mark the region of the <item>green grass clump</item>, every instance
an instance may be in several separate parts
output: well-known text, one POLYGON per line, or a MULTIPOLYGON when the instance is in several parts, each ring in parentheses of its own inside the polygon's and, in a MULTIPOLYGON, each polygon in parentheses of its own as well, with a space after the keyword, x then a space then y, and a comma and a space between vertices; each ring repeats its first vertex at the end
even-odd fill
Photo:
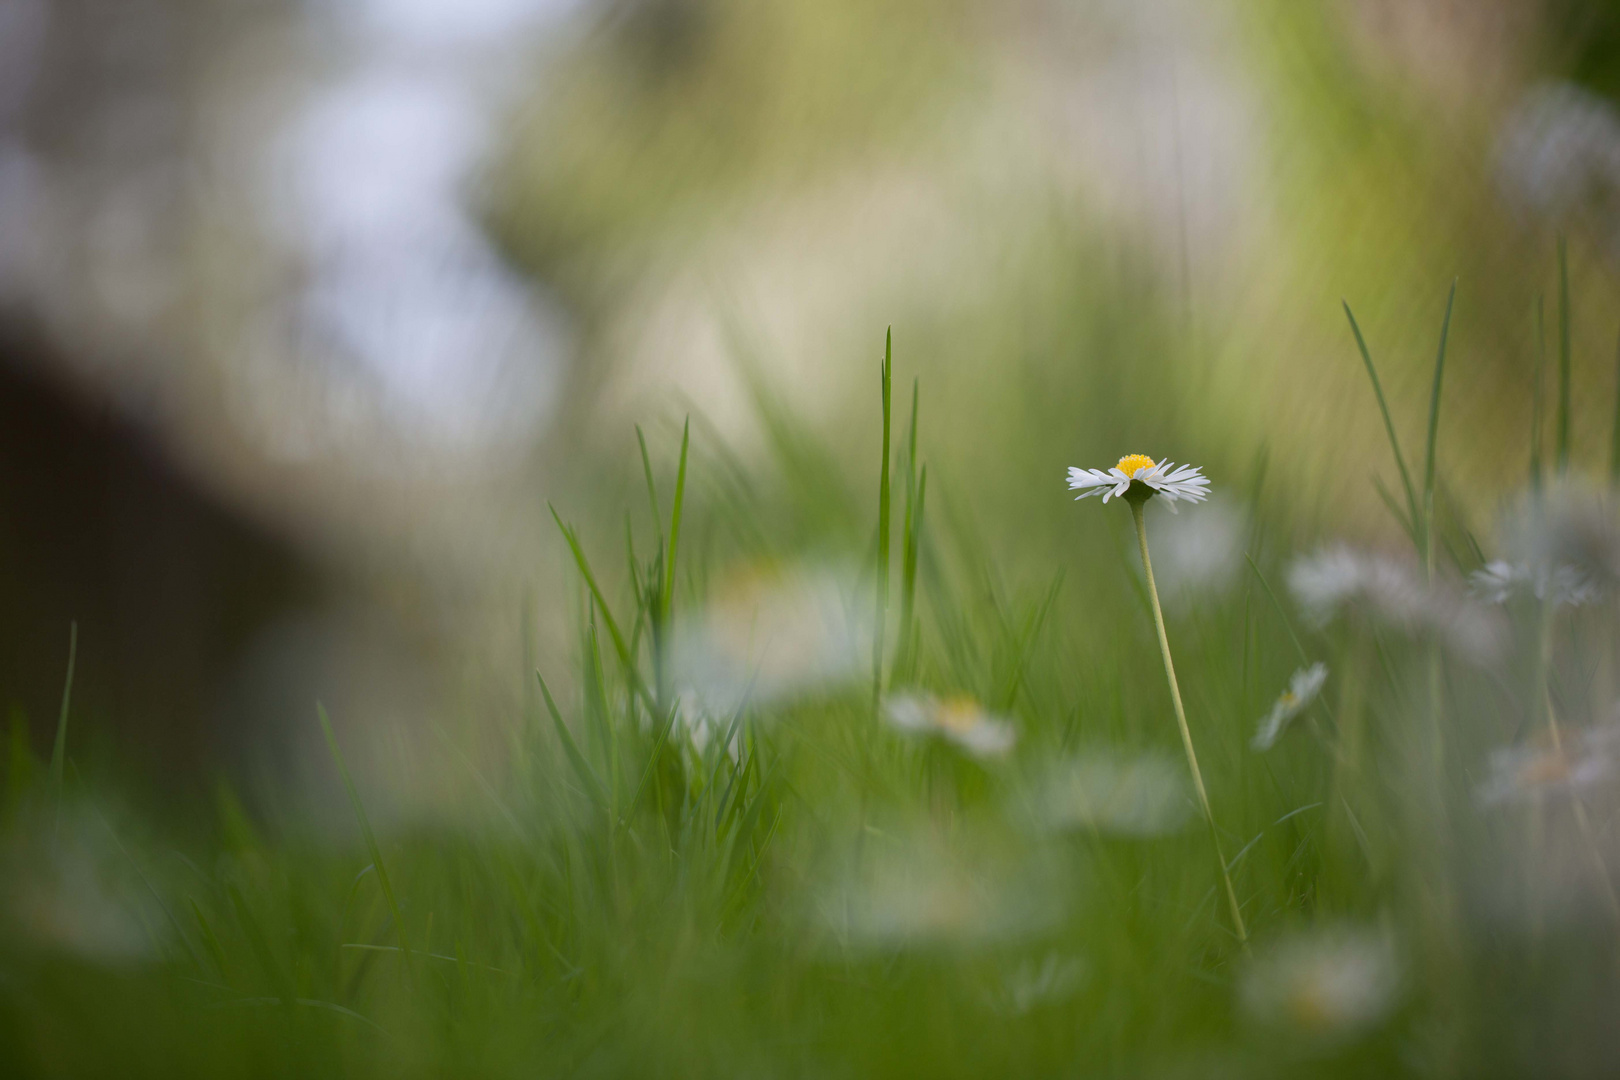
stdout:
MULTIPOLYGON (((504 719, 512 752, 495 770, 447 731, 442 768, 464 777, 472 809, 454 818, 373 825, 332 723, 316 709, 353 822, 266 819, 222 784, 206 825, 128 811, 128 793, 72 769, 67 692, 48 771, 14 719, 5 781, 0 940, 0 1059, 9 1075, 681 1076, 1442 1075, 1602 1072, 1614 1053, 1604 1025, 1620 995, 1620 949, 1607 850, 1616 801, 1605 784, 1616 614, 1602 554, 1613 515, 1563 484, 1524 511, 1549 536, 1573 520, 1590 543, 1578 607, 1531 586, 1497 609, 1463 594, 1462 578, 1486 561, 1472 528, 1448 509, 1436 447, 1447 329, 1436 362, 1420 491, 1413 482, 1366 340, 1350 323, 1392 443, 1403 498, 1387 500, 1415 550, 1341 559, 1381 570, 1344 591, 1336 618, 1297 603, 1298 552, 1256 472, 1213 479, 1239 523, 1219 557, 1232 573, 1167 579, 1171 555, 1154 554, 1175 663, 1210 805, 1194 803, 1151 616, 1158 604, 1133 563, 1124 523, 1063 565, 1006 568, 987 556, 970 512, 929 489, 916 385, 903 438, 891 447, 893 341, 884 346, 878 512, 822 476, 818 527, 806 531, 793 485, 749 485, 749 471, 684 427, 671 488, 659 490, 657 456, 637 431, 653 536, 626 519, 624 564, 552 509, 580 587, 574 650, 537 658, 541 708, 504 719), (1293 672, 1319 660, 1332 674, 1271 750, 1249 742, 1293 672), (1085 604, 1068 601, 1064 582, 1086 575, 1085 604)), ((782 476, 835 456, 777 413, 767 417, 768 467, 782 476)), ((1569 390, 1559 389, 1556 462, 1567 463, 1569 390)), ((1192 507, 1192 543, 1216 544, 1212 524, 1192 507)))

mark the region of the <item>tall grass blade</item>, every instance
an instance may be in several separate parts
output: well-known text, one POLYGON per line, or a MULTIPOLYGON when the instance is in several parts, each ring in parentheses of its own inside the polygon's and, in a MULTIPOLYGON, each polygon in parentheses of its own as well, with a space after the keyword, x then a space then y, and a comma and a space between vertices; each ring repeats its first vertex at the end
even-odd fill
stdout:
POLYGON ((667 559, 664 569, 663 594, 660 604, 660 617, 667 620, 672 609, 673 593, 675 580, 676 560, 684 502, 684 491, 686 479, 690 436, 690 415, 685 421, 678 467, 669 534, 667 559))
POLYGON ((918 426, 919 381, 914 378, 906 463, 906 501, 903 519, 901 605, 897 649, 891 681, 904 677, 909 668, 914 606, 917 528, 920 522, 920 504, 918 499, 919 479, 916 450, 918 426))
POLYGON ((647 490, 654 523, 661 521, 662 516, 658 501, 649 455, 644 434, 639 424, 635 426, 647 490))
POLYGON ((892 326, 886 331, 885 351, 881 374, 882 400, 882 456, 880 472, 876 602, 873 667, 873 698, 875 703, 881 698, 883 681, 882 667, 888 604, 888 575, 889 571, 891 495, 890 472, 892 353, 892 326))
POLYGON ((571 766, 585 789, 587 796, 596 807, 605 814, 609 814, 609 804, 604 786, 574 740, 541 673, 536 670, 536 675, 548 713, 571 766))
POLYGON ((56 798, 60 798, 64 776, 66 739, 76 661, 77 641, 77 622, 70 622, 70 645, 68 661, 50 767, 51 784, 56 798))
POLYGON ((652 697, 636 667, 630 647, 608 607, 575 531, 563 522, 555 508, 548 502, 548 509, 567 543, 577 566, 597 607, 600 611, 617 656, 633 691, 651 708, 657 711, 652 697))
POLYGON ((907 533, 903 549, 902 578, 901 646, 905 662, 905 674, 908 678, 915 668, 917 643, 920 638, 915 611, 916 579, 926 498, 927 469, 925 464, 919 473, 916 489, 915 508, 908 508, 907 533))
POLYGON ((563 522, 554 507, 548 502, 548 507, 574 557, 577 566, 597 606, 601 610, 604 623, 614 644, 616 652, 626 669, 630 670, 632 666, 627 644, 605 600, 574 530, 563 522))
POLYGON ((399 936, 400 944, 410 968, 411 951, 407 929, 381 851, 357 790, 345 762, 324 705, 317 703, 317 714, 324 735, 360 828, 399 936))
POLYGON ((1433 526, 1435 478, 1437 450, 1437 435, 1447 346, 1456 290, 1455 279, 1450 287, 1438 349, 1430 400, 1426 439, 1422 531, 1426 574, 1432 579, 1434 545, 1433 526))
POLYGON ((1400 475, 1407 501, 1409 518, 1414 524, 1420 519, 1414 486, 1404 458, 1378 374, 1354 314, 1346 301, 1341 301, 1351 327, 1361 356, 1373 387, 1400 475))

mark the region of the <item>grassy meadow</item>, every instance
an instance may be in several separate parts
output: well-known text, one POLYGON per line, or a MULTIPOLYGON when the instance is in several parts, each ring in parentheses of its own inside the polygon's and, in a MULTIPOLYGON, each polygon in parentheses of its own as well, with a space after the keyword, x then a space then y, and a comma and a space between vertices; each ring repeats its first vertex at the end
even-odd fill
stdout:
MULTIPOLYGON (((445 722, 434 761, 461 795, 452 814, 375 822, 337 718, 308 703, 346 801, 330 821, 287 812, 226 782, 179 814, 154 784, 86 751, 73 712, 71 659, 50 757, 32 751, 25 717, 13 715, 0 778, 6 919, 0 925, 0 1055, 10 1076, 1383 1076, 1606 1075, 1620 1062, 1620 905, 1615 898, 1615 596, 1620 537, 1605 484, 1569 463, 1609 459, 1611 446, 1573 446, 1567 288, 1546 304, 1531 430, 1522 432, 1523 491, 1501 502, 1501 525, 1470 523, 1446 490, 1445 438, 1450 301, 1427 332, 1429 407, 1421 417, 1390 412, 1361 328, 1344 325, 1344 363, 1364 368, 1357 409, 1393 440, 1377 488, 1398 544, 1350 548, 1309 527, 1313 494, 1281 488, 1264 446, 1197 460, 1210 435, 1170 414, 1077 432, 1039 426, 1008 445, 930 426, 928 381, 910 378, 904 340, 871 369, 864 470, 761 388, 756 396, 763 451, 744 457, 702 420, 627 433, 623 506, 555 502, 555 550, 569 571, 565 644, 539 646, 511 679, 522 706, 486 720, 496 752, 445 722), (1155 577, 1145 576, 1131 519, 1142 484, 1114 500, 1069 501, 1058 467, 1104 468, 1136 451, 1204 465, 1214 497, 1171 515, 1161 494, 1143 508, 1155 577), (1176 719, 1181 703, 1208 803, 1200 802, 1176 719), (1161 607, 1180 697, 1168 685, 1154 616, 1161 607)), ((1151 395, 1124 387, 1120 400, 1146 411, 1151 395)))

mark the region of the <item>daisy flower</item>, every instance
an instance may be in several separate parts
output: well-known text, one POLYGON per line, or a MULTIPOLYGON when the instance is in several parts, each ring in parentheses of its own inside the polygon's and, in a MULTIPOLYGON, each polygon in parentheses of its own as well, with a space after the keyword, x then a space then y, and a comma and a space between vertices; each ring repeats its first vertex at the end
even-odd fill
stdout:
POLYGON ((1247 933, 1220 841, 1196 755, 1191 732, 1176 677, 1160 599, 1154 575, 1143 510, 1146 501, 1160 494, 1173 512, 1177 501, 1200 503, 1209 496, 1209 481, 1196 466, 1177 466, 1168 461, 1156 462, 1146 455, 1134 454, 1125 456, 1109 471, 1069 468, 1068 488, 1079 491, 1076 500, 1101 493, 1104 502, 1121 495, 1130 505, 1167 682, 1186 759, 1200 807, 1210 827, 1211 840, 1222 877, 1232 921, 1240 942, 1247 945, 1247 933))
POLYGON ((1162 495, 1173 511, 1176 501, 1201 502, 1208 496, 1209 480, 1202 475, 1198 467, 1176 465, 1168 461, 1156 462, 1146 455, 1132 454, 1124 457, 1110 470, 1068 468, 1068 487, 1081 493, 1075 499, 1080 499, 1101 494, 1105 503, 1112 498, 1122 496, 1144 500, 1155 495, 1162 495))
POLYGON ((1330 1043, 1348 1040, 1377 1026, 1397 1005, 1402 978, 1394 943, 1383 933, 1369 928, 1335 927, 1310 933, 1300 932, 1273 942, 1255 958, 1242 979, 1242 1001, 1251 1017, 1266 1027, 1295 1034, 1311 1040, 1330 1043))
POLYGON ((1143 838, 1173 833, 1184 827, 1193 806, 1184 776, 1171 759, 1155 755, 1121 757, 1110 754, 1091 754, 1050 765, 1034 790, 1031 802, 1032 824, 1043 831, 1062 832, 1092 830, 1111 835, 1143 838))
POLYGON ((1497 749, 1490 755, 1487 778, 1476 788, 1475 797, 1480 806, 1491 806, 1534 801, 1545 796, 1577 793, 1607 781, 1615 772, 1614 729, 1597 729, 1568 738, 1559 747, 1519 746, 1497 749))
POLYGON ((917 735, 933 735, 951 743, 977 757, 998 757, 1010 750, 1016 741, 1016 731, 1009 723, 989 713, 973 699, 963 696, 941 699, 928 695, 896 695, 886 702, 885 716, 891 725, 902 732, 917 735))
POLYGON ((1258 731, 1251 741, 1251 747, 1257 751, 1265 751, 1273 746, 1291 722, 1305 710, 1318 695, 1328 675, 1326 664, 1318 662, 1294 672, 1288 689, 1278 697, 1269 713, 1262 719, 1258 731))
POLYGON ((1337 545, 1294 560, 1288 570, 1288 586, 1310 622, 1323 627, 1345 608, 1361 609, 1411 634, 1434 633, 1457 654, 1476 663, 1487 663, 1501 651, 1506 629, 1499 613, 1477 601, 1452 583, 1442 579, 1425 583, 1420 567, 1412 561, 1390 558, 1337 545))
POLYGON ((1575 567, 1566 565, 1540 566, 1497 560, 1470 574, 1470 582, 1475 594, 1491 604, 1506 604, 1519 590, 1529 590, 1537 599, 1559 606, 1583 606, 1595 602, 1599 597, 1599 590, 1588 577, 1575 567))

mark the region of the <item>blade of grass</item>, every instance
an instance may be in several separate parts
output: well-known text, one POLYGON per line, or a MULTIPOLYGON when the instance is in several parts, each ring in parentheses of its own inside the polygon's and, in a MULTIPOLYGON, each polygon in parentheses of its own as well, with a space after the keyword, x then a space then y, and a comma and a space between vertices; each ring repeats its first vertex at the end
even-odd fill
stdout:
POLYGON ((690 436, 690 415, 684 425, 669 532, 668 556, 664 571, 664 589, 660 609, 662 618, 667 620, 672 609, 678 543, 682 518, 690 436))
POLYGON ((361 830, 363 838, 376 870, 378 879, 397 929, 401 947, 405 955, 408 970, 411 970, 411 952, 407 930, 381 851, 357 790, 345 762, 324 705, 317 703, 317 714, 324 735, 361 830))
POLYGON ((1566 237, 1560 234, 1557 243, 1559 285, 1559 380, 1555 440, 1556 470, 1560 474, 1567 473, 1571 438, 1571 374, 1572 352, 1570 318, 1571 319, 1566 237))
POLYGON ((577 566, 591 594, 602 613, 603 619, 621 661, 628 671, 632 665, 627 644, 604 598, 574 530, 563 522, 555 508, 548 502, 548 507, 574 557, 577 566))
POLYGON ((892 354, 892 326, 886 331, 885 352, 881 372, 882 402, 882 456, 880 472, 876 598, 873 668, 873 694, 874 708, 881 698, 883 680, 882 666, 888 604, 888 581, 890 546, 890 516, 891 512, 890 465, 892 354))
POLYGON ((921 532, 925 509, 927 470, 926 464, 921 470, 918 478, 914 510, 908 506, 906 533, 903 551, 902 584, 901 647, 904 651, 905 676, 909 678, 917 662, 915 653, 918 634, 915 612, 915 591, 921 532))
POLYGON ((1435 478, 1437 451, 1437 433, 1447 346, 1456 290, 1455 279, 1450 287, 1439 343, 1430 400, 1426 439, 1422 531, 1426 575, 1429 580, 1433 577, 1434 546, 1433 527, 1435 478))
POLYGON ((1395 430, 1379 377, 1354 314, 1346 301, 1341 301, 1350 324, 1361 356, 1373 387, 1407 498, 1409 518, 1414 524, 1419 520, 1419 514, 1415 491, 1395 430))
POLYGON ((638 441, 651 510, 654 522, 660 522, 662 517, 659 505, 644 433, 639 425, 635 425, 635 429, 638 441))
POLYGON ((77 639, 77 622, 70 622, 70 645, 68 661, 50 767, 50 774, 54 797, 60 799, 63 784, 66 740, 72 688, 76 663, 77 639))
POLYGON ((666 717, 661 723, 646 765, 633 795, 628 804, 627 813, 633 813, 654 773, 661 754, 678 715, 678 700, 671 705, 666 717))
POLYGON ((652 698, 635 666, 627 643, 608 607, 575 531, 563 521, 553 505, 547 502, 548 509, 567 543, 589 591, 602 615, 617 656, 634 692, 651 708, 655 707, 652 698))
POLYGON ((1386 507, 1403 530, 1417 548, 1418 538, 1414 525, 1407 517, 1405 512, 1401 509, 1380 477, 1376 473, 1371 475, 1372 484, 1386 507))
POLYGON ((918 500, 919 481, 916 454, 918 421, 919 381, 914 378, 906 463, 906 498, 902 534, 902 591, 897 650, 890 681, 905 677, 910 661, 909 653, 912 631, 914 604, 916 537, 920 506, 918 500))
POLYGON ((545 704, 568 760, 584 786, 588 797, 594 805, 605 814, 609 813, 608 801, 603 785, 575 742, 566 725, 543 677, 537 669, 536 674, 545 704))

